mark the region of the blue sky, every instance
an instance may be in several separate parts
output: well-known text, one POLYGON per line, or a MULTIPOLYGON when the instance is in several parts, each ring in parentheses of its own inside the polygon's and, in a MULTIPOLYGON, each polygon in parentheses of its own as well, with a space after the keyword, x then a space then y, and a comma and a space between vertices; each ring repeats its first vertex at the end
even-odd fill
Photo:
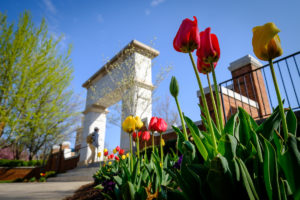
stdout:
MULTIPOLYGON (((300 1, 295 0, 285 1, 262 1, 257 0, 251 1, 229 1, 148 0, 122 0, 116 1, 90 0, 0 0, 0 11, 7 13, 9 21, 16 22, 20 14, 27 10, 31 12, 35 24, 39 24, 42 18, 46 18, 50 33, 57 36, 64 34, 61 46, 65 49, 68 44, 74 45, 71 57, 74 70, 74 79, 72 83, 75 93, 79 94, 83 101, 82 107, 84 109, 85 89, 80 86, 85 81, 104 64, 105 58, 111 58, 123 47, 133 39, 149 44, 155 39, 154 48, 160 51, 160 55, 154 60, 153 77, 157 74, 160 68, 164 66, 172 65, 173 69, 158 89, 158 94, 162 96, 169 92, 168 88, 171 75, 175 75, 180 85, 179 99, 183 111, 194 120, 200 120, 200 115, 198 111, 196 91, 198 86, 187 54, 179 53, 174 50, 172 44, 175 35, 183 19, 197 17, 200 31, 208 27, 212 27, 212 33, 216 34, 219 40, 221 51, 221 57, 216 70, 218 82, 223 81, 231 77, 227 68, 231 62, 247 54, 253 54, 251 42, 252 38, 252 27, 273 21, 281 30, 280 35, 285 56, 300 50, 300 40, 299 36, 300 28, 300 1)), ((111 126, 107 128, 106 141, 111 148, 119 144, 120 129, 111 126)), ((207 86, 206 80, 202 82, 207 86)))

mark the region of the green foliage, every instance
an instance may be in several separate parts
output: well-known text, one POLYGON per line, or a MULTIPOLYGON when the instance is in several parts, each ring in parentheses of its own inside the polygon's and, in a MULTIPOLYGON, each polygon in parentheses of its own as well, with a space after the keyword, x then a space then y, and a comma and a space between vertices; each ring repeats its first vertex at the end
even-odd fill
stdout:
POLYGON ((76 106, 73 102, 72 95, 72 91, 67 89, 72 79, 72 74, 73 70, 71 66, 70 55, 70 47, 65 51, 59 48, 61 38, 57 39, 49 35, 45 21, 44 19, 38 27, 34 26, 30 14, 26 12, 20 16, 17 26, 13 24, 8 24, 6 15, 0 13, 0 96, 0 122, 4 124, 3 131, 0 132, 1 146, 14 146, 16 149, 16 158, 26 148, 30 154, 30 160, 42 148, 48 148, 54 143, 63 140, 67 133, 68 127, 72 127, 75 114, 74 109, 76 106))
POLYGON ((40 160, 34 160, 28 161, 16 160, 0 159, 0 166, 3 167, 15 167, 32 166, 40 166, 42 165, 42 161, 40 160))

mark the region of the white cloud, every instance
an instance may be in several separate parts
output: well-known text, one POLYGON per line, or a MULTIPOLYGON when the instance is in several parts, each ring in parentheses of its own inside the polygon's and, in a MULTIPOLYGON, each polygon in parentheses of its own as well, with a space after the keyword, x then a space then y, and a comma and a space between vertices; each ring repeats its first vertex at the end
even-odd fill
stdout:
POLYGON ((100 14, 98 14, 97 17, 97 21, 100 23, 102 23, 104 20, 103 16, 100 14))
POLYGON ((53 14, 56 14, 57 11, 54 5, 51 0, 43 0, 43 2, 47 9, 49 11, 53 14))
POLYGON ((166 0, 152 0, 151 5, 152 6, 154 7, 157 6, 165 1, 166 0))
POLYGON ((150 15, 150 13, 151 13, 149 9, 146 9, 145 12, 146 15, 150 15))

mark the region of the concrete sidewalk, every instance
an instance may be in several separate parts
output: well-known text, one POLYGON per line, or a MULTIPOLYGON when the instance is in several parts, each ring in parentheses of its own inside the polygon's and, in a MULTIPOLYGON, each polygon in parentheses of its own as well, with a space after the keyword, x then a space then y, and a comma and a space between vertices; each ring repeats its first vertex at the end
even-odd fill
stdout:
POLYGON ((62 199, 73 194, 75 190, 76 190, 81 186, 89 183, 91 182, 86 182, 80 181, 82 182, 56 182, 34 183, 0 183, 0 199, 7 200, 41 200, 45 199, 50 200, 57 200, 62 199))

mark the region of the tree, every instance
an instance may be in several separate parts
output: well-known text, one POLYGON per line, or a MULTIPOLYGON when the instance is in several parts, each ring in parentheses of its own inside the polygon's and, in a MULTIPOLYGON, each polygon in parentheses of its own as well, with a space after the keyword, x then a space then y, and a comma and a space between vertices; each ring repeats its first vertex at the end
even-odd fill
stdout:
MULTIPOLYGON (((0 139, 2 139, 1 147, 6 146, 13 145, 26 148, 29 152, 31 160, 37 153, 40 149, 50 143, 58 142, 62 140, 66 137, 68 130, 74 126, 73 122, 78 114, 74 110, 74 105, 73 92, 68 87, 72 79, 72 71, 70 56, 71 48, 69 47, 66 52, 61 53, 59 46, 60 39, 55 39, 47 33, 47 26, 43 19, 39 27, 35 27, 28 12, 25 12, 19 19, 17 26, 16 28, 14 24, 8 25, 6 15, 0 13, 0 127, 0 139)), ((19 153, 23 149, 18 149, 19 153)))
POLYGON ((157 116, 164 119, 168 125, 168 128, 171 128, 172 125, 177 126, 178 126, 181 124, 179 118, 178 112, 172 107, 170 99, 170 96, 166 94, 164 98, 159 100, 156 104, 154 111, 154 116, 157 116))

